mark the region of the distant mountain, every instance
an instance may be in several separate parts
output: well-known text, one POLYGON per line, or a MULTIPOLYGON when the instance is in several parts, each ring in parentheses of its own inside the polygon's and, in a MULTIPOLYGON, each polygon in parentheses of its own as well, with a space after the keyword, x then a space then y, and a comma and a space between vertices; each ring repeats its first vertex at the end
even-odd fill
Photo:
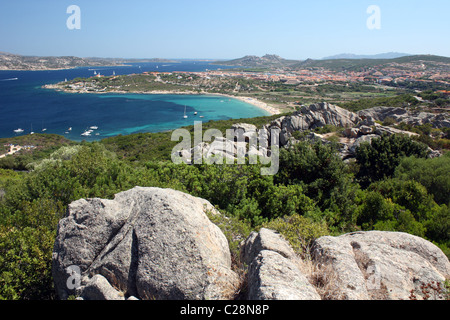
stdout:
POLYGON ((42 70, 67 69, 81 67, 119 66, 127 63, 142 63, 146 62, 171 63, 177 63, 177 61, 172 60, 155 58, 153 59, 134 59, 112 58, 99 58, 95 57, 87 58, 82 58, 71 56, 61 56, 57 57, 53 56, 44 57, 36 56, 26 56, 8 53, 4 52, 0 52, 0 70, 42 70))
POLYGON ((26 56, 2 52, 0 55, 0 70, 42 70, 65 69, 80 67, 122 65, 123 61, 117 62, 113 59, 91 58, 82 58, 71 56, 62 56, 58 57, 50 56, 46 57, 34 56, 26 56))
POLYGON ((243 67, 249 68, 260 67, 265 68, 284 67, 301 62, 297 60, 288 60, 281 57, 277 55, 271 54, 267 54, 261 57, 252 55, 248 55, 241 58, 236 59, 227 61, 218 61, 214 63, 223 65, 243 67))
POLYGON ((417 64, 435 65, 441 63, 450 64, 450 58, 446 57, 431 55, 410 55, 392 59, 337 59, 317 60, 309 59, 290 66, 291 69, 316 68, 323 68, 335 71, 345 70, 350 71, 356 71, 365 68, 386 66, 393 63, 402 64, 412 63, 417 64))
POLYGON ((407 56, 412 56, 411 54, 394 52, 387 52, 389 53, 384 53, 372 55, 359 55, 347 53, 341 54, 336 55, 323 58, 322 60, 346 59, 393 59, 402 57, 407 56))

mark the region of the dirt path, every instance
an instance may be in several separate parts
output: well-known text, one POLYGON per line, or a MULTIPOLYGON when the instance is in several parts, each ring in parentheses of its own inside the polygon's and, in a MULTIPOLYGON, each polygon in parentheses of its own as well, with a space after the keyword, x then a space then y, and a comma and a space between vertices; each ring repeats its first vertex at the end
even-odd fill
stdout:
POLYGON ((20 146, 10 146, 10 149, 8 153, 1 155, 0 154, 0 158, 7 157, 5 156, 10 155, 14 154, 22 149, 22 147, 20 146))

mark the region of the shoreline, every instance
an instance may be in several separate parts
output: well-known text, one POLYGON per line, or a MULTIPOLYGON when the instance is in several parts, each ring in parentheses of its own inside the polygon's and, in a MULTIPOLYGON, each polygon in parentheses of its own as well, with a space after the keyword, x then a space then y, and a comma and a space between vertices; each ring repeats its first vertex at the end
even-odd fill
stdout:
POLYGON ((67 93, 96 94, 136 94, 171 95, 202 95, 221 96, 236 99, 246 103, 252 105, 269 113, 269 115, 275 115, 283 113, 279 109, 272 106, 255 98, 251 97, 241 96, 235 96, 230 94, 216 93, 201 92, 193 91, 180 91, 160 90, 150 91, 152 92, 145 91, 141 91, 129 92, 120 90, 112 91, 78 91, 66 90, 58 86, 58 84, 51 84, 49 85, 44 85, 43 88, 55 90, 60 91, 67 93))
POLYGON ((6 69, 0 68, 0 71, 54 71, 71 70, 79 68, 91 68, 118 67, 129 67, 133 65, 103 65, 101 66, 79 66, 71 67, 51 68, 46 68, 26 69, 6 69))
POLYGON ((272 106, 255 98, 251 97, 241 96, 235 96, 227 94, 217 94, 219 95, 227 97, 236 99, 246 103, 250 104, 270 113, 270 115, 275 115, 283 113, 279 110, 279 109, 272 106))

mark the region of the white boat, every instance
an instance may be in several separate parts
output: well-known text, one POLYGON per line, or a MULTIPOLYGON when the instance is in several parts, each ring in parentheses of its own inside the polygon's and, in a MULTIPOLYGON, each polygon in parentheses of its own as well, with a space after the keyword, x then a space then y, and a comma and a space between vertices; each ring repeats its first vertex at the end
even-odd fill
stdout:
POLYGON ((204 116, 199 116, 200 118, 204 118, 204 116))
POLYGON ((17 133, 22 133, 25 131, 23 129, 19 128, 17 129, 15 129, 14 132, 17 133))
POLYGON ((98 128, 98 126, 91 126, 90 129, 93 130, 97 130, 98 128))
POLYGON ((185 104, 184 113, 184 117, 185 119, 189 117, 186 115, 186 106, 185 104))
POLYGON ((80 135, 83 136, 91 136, 91 135, 93 131, 92 129, 87 129, 80 135))
POLYGON ((69 126, 68 131, 72 131, 72 127, 70 127, 69 126))
POLYGON ((198 112, 194 112, 194 115, 197 115, 198 112))

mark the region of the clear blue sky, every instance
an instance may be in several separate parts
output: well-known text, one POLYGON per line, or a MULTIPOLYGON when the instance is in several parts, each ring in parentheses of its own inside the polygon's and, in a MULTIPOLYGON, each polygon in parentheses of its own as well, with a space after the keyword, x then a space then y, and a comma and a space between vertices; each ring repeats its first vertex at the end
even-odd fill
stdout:
POLYGON ((277 54, 285 58, 294 59, 319 58, 341 53, 372 54, 395 51, 416 54, 433 54, 450 56, 450 0, 317 0, 313 1, 293 0, 268 1, 264 0, 166 0, 162 1, 146 0, 117 1, 113 0, 41 0, 37 1, 23 0, 0 0, 0 51, 29 55, 61 55, 138 58, 201 58, 230 59, 250 55, 277 54), (66 20, 70 15, 66 13, 67 7, 73 4, 81 8, 81 30, 68 30, 66 20), (378 5, 381 10, 381 30, 369 30, 365 24, 370 15, 366 11, 370 5, 378 5))

